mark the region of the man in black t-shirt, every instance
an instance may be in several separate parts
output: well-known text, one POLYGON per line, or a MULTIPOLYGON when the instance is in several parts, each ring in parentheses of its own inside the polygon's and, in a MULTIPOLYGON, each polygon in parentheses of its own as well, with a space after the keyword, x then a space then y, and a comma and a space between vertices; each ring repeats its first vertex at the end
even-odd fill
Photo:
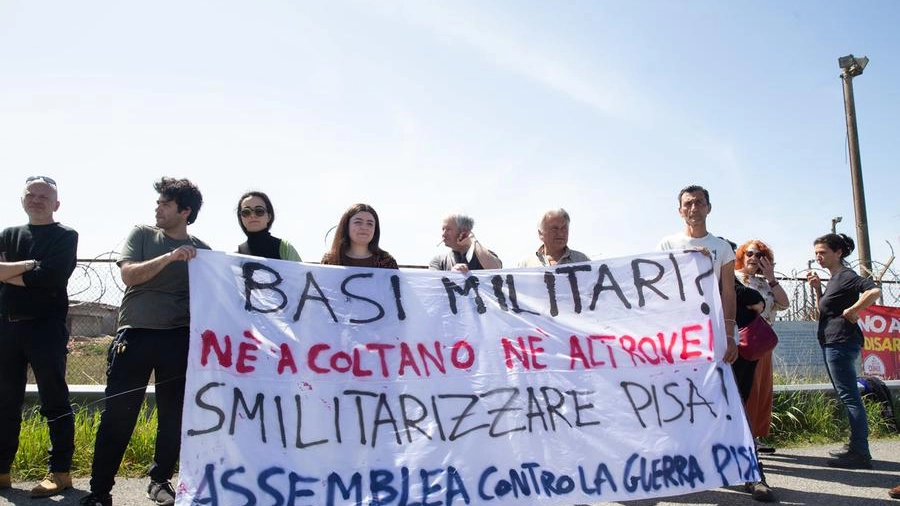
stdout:
POLYGON ((4 229, 0 234, 0 489, 11 487, 10 469, 17 451, 26 378, 26 367, 30 365, 36 380, 41 403, 40 413, 47 419, 51 445, 49 452, 49 472, 44 480, 31 490, 32 497, 46 497, 54 495, 71 486, 70 468, 74 449, 74 422, 66 379, 66 360, 69 335, 66 325, 68 306, 67 283, 76 265, 77 232, 54 221, 53 215, 59 206, 56 182, 48 176, 28 177, 22 198, 22 205, 29 218, 28 224, 4 229))

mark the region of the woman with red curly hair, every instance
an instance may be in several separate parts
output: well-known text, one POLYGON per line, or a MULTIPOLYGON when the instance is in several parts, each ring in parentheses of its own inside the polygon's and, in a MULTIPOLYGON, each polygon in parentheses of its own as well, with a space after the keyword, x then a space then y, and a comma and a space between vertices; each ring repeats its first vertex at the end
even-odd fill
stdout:
MULTIPOLYGON (((776 313, 789 307, 789 299, 776 277, 774 269, 774 253, 767 244, 757 239, 751 239, 740 246, 735 253, 735 276, 743 285, 756 290, 763 296, 766 306, 760 314, 770 324, 774 322, 776 313)), ((757 440, 757 450, 762 453, 772 453, 776 450, 759 439, 768 436, 771 424, 773 400, 773 374, 772 351, 769 351, 758 360, 754 376, 753 385, 745 406, 746 411, 753 435, 757 440)))

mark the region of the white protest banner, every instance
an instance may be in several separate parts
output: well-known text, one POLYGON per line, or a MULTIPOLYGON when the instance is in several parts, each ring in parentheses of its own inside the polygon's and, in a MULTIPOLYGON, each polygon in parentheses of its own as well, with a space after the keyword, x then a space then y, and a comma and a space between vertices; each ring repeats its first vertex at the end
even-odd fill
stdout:
POLYGON ((730 367, 719 361, 725 347, 721 307, 709 259, 697 252, 666 252, 540 269, 476 271, 469 276, 451 272, 349 268, 302 264, 201 250, 189 265, 191 293, 191 343, 186 389, 177 505, 375 505, 428 506, 469 504, 566 505, 684 494, 758 479, 758 464, 730 367))

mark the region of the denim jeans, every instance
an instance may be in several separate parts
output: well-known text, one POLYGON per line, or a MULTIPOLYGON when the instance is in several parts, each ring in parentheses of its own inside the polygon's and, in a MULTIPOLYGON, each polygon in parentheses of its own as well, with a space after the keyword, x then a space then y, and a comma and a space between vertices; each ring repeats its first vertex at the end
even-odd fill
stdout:
POLYGON ((855 343, 842 342, 824 345, 823 352, 827 371, 838 396, 846 408, 850 427, 850 448, 857 453, 867 457, 871 457, 868 442, 868 428, 867 417, 858 386, 856 364, 861 352, 860 345, 855 343))

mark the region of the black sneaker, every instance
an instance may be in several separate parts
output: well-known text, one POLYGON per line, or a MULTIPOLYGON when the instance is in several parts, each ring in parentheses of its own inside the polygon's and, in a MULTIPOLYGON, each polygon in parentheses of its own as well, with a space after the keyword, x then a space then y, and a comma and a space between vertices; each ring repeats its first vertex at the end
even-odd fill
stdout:
POLYGON ((170 506, 174 505, 175 499, 175 490, 169 481, 161 482, 157 482, 151 481, 147 490, 147 497, 152 501, 159 506, 170 506))
POLYGON ((828 466, 831 467, 849 469, 872 469, 871 458, 860 454, 849 449, 848 452, 827 461, 828 466))
POLYGON ((749 493, 751 493, 753 499, 759 502, 776 502, 775 495, 769 486, 764 482, 759 481, 751 483, 749 487, 745 485, 745 487, 749 493))
POLYGON ((828 451, 828 453, 831 457, 838 458, 842 457, 846 455, 851 452, 849 443, 845 443, 840 449, 832 450, 828 451))
POLYGON ((755 438, 756 449, 758 453, 763 454, 773 454, 776 452, 776 448, 766 443, 759 438, 755 438))
POLYGON ((81 506, 113 506, 112 496, 108 494, 100 494, 92 492, 90 494, 84 497, 77 503, 81 506))

